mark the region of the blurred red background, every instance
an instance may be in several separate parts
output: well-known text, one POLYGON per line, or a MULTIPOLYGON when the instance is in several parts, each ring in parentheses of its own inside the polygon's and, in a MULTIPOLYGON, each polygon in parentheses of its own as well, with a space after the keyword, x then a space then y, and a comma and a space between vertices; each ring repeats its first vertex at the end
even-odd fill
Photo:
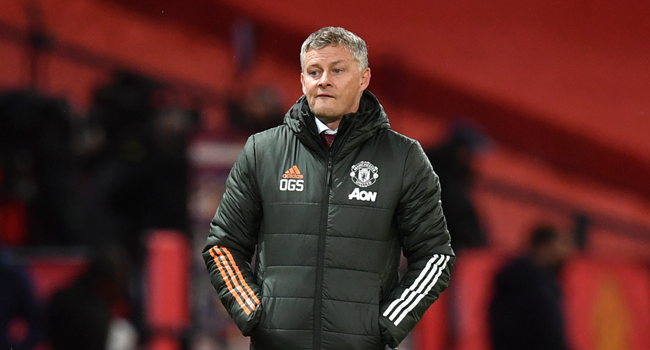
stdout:
MULTIPOLYGON (((76 118, 85 118, 95 88, 109 79, 112 69, 122 68, 153 77, 173 87, 177 103, 201 105, 201 131, 190 149, 200 189, 218 187, 201 175, 216 167, 200 156, 207 146, 226 154, 217 166, 221 175, 241 143, 223 137, 226 121, 223 104, 233 87, 244 82, 249 86, 278 85, 285 109, 300 96, 298 47, 308 34, 326 25, 343 26, 367 40, 373 78, 369 89, 378 95, 388 113, 393 128, 431 148, 443 140, 458 117, 469 118, 489 136, 493 145, 477 159, 478 180, 472 194, 489 234, 490 248, 458 261, 454 278, 460 299, 458 349, 486 349, 484 312, 492 274, 503 258, 522 251, 530 226, 544 220, 571 231, 579 214, 589 218, 588 245, 568 268, 565 282, 570 331, 575 349, 648 349, 650 341, 641 326, 649 322, 650 202, 650 98, 650 42, 649 3, 640 0, 576 2, 522 1, 414 1, 398 3, 369 1, 313 3, 294 0, 268 1, 197 0, 190 3, 171 0, 20 0, 0 2, 0 89, 33 89, 68 100, 76 118), (243 25, 254 27, 254 63, 243 73, 239 72, 234 28, 243 25), (605 344, 607 318, 617 319, 622 344, 605 344), (36 29, 50 37, 48 45, 36 48, 28 40, 36 29)), ((444 297, 428 314, 418 331, 421 349, 443 348, 448 342, 437 326, 448 321, 444 297)), ((0 220, 8 228, 2 236, 20 243, 21 229, 13 214, 0 220)), ((200 224, 217 203, 216 196, 201 199, 193 218, 200 224)), ((205 233, 195 232, 194 250, 205 233)), ((33 272, 39 277, 45 270, 37 264, 33 272)), ((20 204, 2 211, 21 212, 20 204)))

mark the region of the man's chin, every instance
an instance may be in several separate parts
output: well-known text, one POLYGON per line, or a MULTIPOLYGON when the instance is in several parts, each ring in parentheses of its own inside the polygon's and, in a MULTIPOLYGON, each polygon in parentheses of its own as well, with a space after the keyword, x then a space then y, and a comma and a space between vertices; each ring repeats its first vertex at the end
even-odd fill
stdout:
POLYGON ((316 108, 312 108, 312 113, 320 118, 328 119, 333 119, 335 120, 340 118, 340 115, 339 115, 333 110, 329 108, 322 108, 314 107, 316 108))

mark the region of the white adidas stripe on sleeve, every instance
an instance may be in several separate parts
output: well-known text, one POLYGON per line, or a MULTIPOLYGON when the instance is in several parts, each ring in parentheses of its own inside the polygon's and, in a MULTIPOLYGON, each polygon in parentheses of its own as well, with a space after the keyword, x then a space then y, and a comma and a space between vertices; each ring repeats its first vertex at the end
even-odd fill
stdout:
POLYGON ((384 312, 383 316, 387 317, 397 326, 402 320, 419 302, 431 290, 446 267, 450 257, 448 256, 436 254, 428 261, 424 268, 413 283, 402 294, 399 299, 394 300, 384 312))
MULTIPOLYGON (((401 302, 405 300, 410 291, 411 287, 409 287, 403 292, 399 299, 394 300, 388 308, 384 312, 383 316, 387 317, 396 306, 401 302)), ((427 263, 424 268, 420 274, 416 279, 413 284, 413 286, 417 286, 423 278, 427 273, 433 263, 440 255, 434 255, 427 263)))
POLYGON ((429 283, 425 291, 419 294, 417 298, 409 305, 395 321, 395 325, 397 326, 409 312, 415 308, 422 298, 427 295, 437 282, 438 279, 446 267, 446 265, 450 258, 450 256, 446 256, 445 260, 443 264, 439 269, 433 280, 429 283))

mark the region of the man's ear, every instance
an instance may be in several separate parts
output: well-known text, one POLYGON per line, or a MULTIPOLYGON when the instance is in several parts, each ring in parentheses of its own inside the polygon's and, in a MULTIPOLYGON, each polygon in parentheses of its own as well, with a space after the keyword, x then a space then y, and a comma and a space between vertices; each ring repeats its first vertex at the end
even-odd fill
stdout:
POLYGON ((369 85, 371 76, 371 72, 370 68, 366 68, 362 71, 361 75, 361 79, 360 90, 362 91, 366 89, 369 85))
POLYGON ((300 75, 300 78, 302 89, 303 94, 306 94, 306 89, 305 87, 304 76, 302 72, 300 75))

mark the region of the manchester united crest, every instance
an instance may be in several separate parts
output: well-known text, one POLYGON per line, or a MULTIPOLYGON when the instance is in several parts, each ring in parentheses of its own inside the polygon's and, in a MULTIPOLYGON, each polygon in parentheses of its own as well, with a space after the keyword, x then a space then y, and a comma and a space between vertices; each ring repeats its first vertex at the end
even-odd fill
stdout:
POLYGON ((362 187, 367 187, 375 183, 378 177, 378 168, 369 162, 363 161, 352 166, 350 176, 352 180, 357 186, 362 187))

